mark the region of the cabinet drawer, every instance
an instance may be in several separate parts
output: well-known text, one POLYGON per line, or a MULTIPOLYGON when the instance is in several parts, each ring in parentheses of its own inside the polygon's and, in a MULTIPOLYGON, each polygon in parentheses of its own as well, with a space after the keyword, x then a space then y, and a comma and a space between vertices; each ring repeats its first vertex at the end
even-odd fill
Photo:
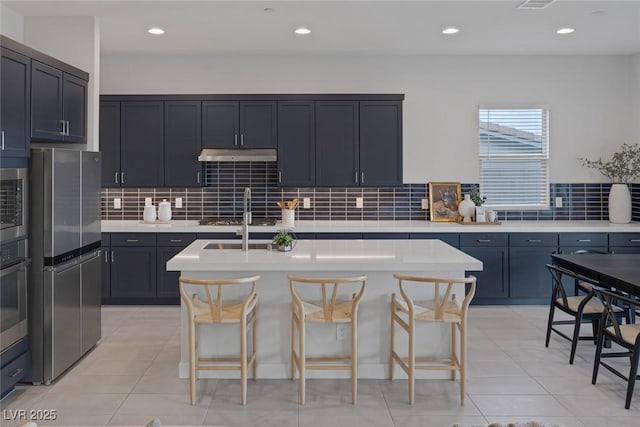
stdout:
POLYGON ((111 236, 111 246, 156 246, 156 233, 113 233, 111 236))
POLYGON ((609 246, 640 246, 640 233, 610 233, 609 236, 609 246))
POLYGON ((101 246, 110 246, 111 244, 111 235, 108 233, 102 233, 101 235, 102 241, 101 246))
POLYGON ((365 239, 381 239, 388 240, 386 239, 393 240, 405 240, 409 239, 409 233, 379 233, 376 232, 372 233, 363 233, 362 238, 365 239))
POLYGON ((608 238, 607 234, 603 233, 563 233, 559 235, 559 246, 568 246, 577 247, 586 246, 584 247, 602 246, 606 247, 608 244, 607 242, 608 238))
POLYGON ((197 233, 197 239, 208 239, 212 240, 223 239, 232 239, 236 240, 241 238, 241 236, 236 234, 235 232, 226 233, 222 232, 217 232, 219 233, 197 233))
POLYGON ((558 247, 558 235, 555 233, 511 233, 509 236, 509 244, 513 247, 526 247, 547 246, 558 247))
POLYGON ((346 240, 350 239, 357 240, 362 240, 362 233, 347 233, 329 232, 327 233, 316 233, 316 239, 321 240, 346 240))
POLYGON ((23 353, 15 359, 0 369, 0 381, 3 393, 13 387, 18 382, 27 376, 29 372, 30 362, 30 352, 28 351, 23 353))
POLYGON ((180 246, 184 247, 196 240, 196 233, 158 233, 157 236, 157 244, 159 247, 176 246, 180 246))
POLYGON ((490 247, 507 246, 508 244, 508 235, 503 233, 471 233, 467 234, 460 234, 460 247, 481 247, 492 246, 490 247))

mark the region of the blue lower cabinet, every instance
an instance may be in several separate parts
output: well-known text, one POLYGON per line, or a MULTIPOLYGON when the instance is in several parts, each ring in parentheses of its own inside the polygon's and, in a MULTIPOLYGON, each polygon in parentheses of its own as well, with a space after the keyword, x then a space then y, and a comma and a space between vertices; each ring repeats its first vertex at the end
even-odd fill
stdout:
POLYGON ((551 255, 557 252, 557 247, 513 247, 509 249, 509 284, 510 288, 509 297, 513 299, 534 299, 537 301, 528 301, 531 303, 547 303, 550 299, 552 288, 551 276, 545 265, 551 262, 551 255))
POLYGON ((185 248, 187 246, 181 247, 171 246, 173 247, 157 247, 157 280, 156 297, 169 300, 165 302, 179 303, 180 296, 179 291, 179 283, 180 271, 166 271, 166 263, 185 248))
POLYGON ((477 304, 498 304, 505 303, 509 296, 508 259, 509 254, 508 243, 508 235, 504 233, 469 233, 460 235, 460 250, 477 259, 483 262, 483 271, 469 271, 466 273, 476 276, 477 280, 476 291, 472 303, 477 304))
POLYGON ((31 363, 29 347, 28 343, 29 341, 28 337, 25 337, 0 353, 0 399, 10 393, 18 382, 25 380, 29 377, 31 363))

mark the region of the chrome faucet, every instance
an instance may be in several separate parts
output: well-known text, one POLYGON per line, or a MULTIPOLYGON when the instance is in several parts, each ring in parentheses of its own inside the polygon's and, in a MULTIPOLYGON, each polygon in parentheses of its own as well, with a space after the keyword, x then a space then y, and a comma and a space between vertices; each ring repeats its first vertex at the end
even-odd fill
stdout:
POLYGON ((243 208, 243 222, 241 231, 242 239, 242 251, 248 251, 249 229, 249 225, 252 221, 251 204, 251 191, 249 187, 244 189, 243 208))

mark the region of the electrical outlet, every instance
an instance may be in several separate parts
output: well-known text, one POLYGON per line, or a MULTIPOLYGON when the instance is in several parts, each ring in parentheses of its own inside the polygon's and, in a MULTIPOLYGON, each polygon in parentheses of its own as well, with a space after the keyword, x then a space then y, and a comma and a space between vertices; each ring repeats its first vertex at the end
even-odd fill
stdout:
POLYGON ((113 201, 113 208, 116 209, 121 209, 121 198, 114 198, 113 201))
POLYGON ((310 198, 308 197, 304 197, 303 200, 303 208, 305 209, 309 209, 311 207, 310 198))
POLYGON ((428 199, 421 199, 421 209, 425 210, 428 209, 428 199))
POLYGON ((363 207, 363 197, 356 197, 356 208, 358 208, 362 209, 363 207))
POLYGON ((182 198, 180 197, 176 197, 175 200, 175 208, 178 209, 182 208, 183 207, 182 202, 182 198))
POLYGON ((346 338, 349 332, 349 325, 342 324, 338 324, 337 326, 336 324, 336 340, 342 340, 346 338))
POLYGON ((560 208, 564 207, 563 206, 563 201, 562 197, 555 197, 555 207, 560 208))
POLYGON ((145 206, 149 206, 152 205, 152 198, 150 197, 145 197, 145 206))

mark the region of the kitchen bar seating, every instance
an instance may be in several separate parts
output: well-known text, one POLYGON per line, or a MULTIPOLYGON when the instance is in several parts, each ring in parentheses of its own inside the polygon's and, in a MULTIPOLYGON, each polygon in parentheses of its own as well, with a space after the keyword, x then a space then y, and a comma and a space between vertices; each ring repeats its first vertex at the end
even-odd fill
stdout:
POLYGON ((366 286, 366 276, 333 278, 318 278, 289 275, 290 289, 292 300, 291 335, 291 379, 294 380, 296 369, 299 374, 299 404, 304 405, 305 401, 305 382, 307 369, 324 370, 351 370, 352 388, 352 403, 356 404, 357 398, 358 361, 357 344, 357 321, 359 304, 364 294, 366 286), (306 322, 315 323, 322 323, 351 324, 351 355, 344 357, 325 356, 319 357, 306 357, 306 333, 305 326, 306 322), (355 292, 348 298, 340 297, 339 288, 355 288, 355 292), (298 336, 298 351, 296 354, 295 343, 296 327, 298 336), (317 295, 318 289, 321 293, 319 297, 308 299, 307 295, 317 295), (343 362, 329 364, 325 362, 343 362))
POLYGON ((640 301, 617 292, 596 286, 593 290, 604 306, 604 310, 602 314, 598 333, 597 346, 592 379, 592 384, 596 384, 599 367, 601 365, 614 374, 628 382, 625 404, 625 408, 629 410, 637 374, 640 354, 640 324, 620 324, 618 307, 614 304, 621 304, 634 310, 640 307, 640 301), (611 365, 601 359, 614 357, 630 357, 630 370, 627 378, 611 365), (625 352, 616 352, 602 353, 604 339, 609 339, 623 348, 625 352))
MULTIPOLYGON (((573 364, 579 340, 595 340, 599 322, 604 308, 601 302, 594 298, 594 294, 590 289, 598 283, 586 277, 581 276, 567 269, 551 264, 545 265, 552 275, 552 290, 546 336, 545 347, 549 346, 551 331, 555 332, 572 343, 569 363, 573 364), (568 297, 562 281, 564 275, 575 280, 575 284, 580 283, 579 288, 590 293, 568 297), (580 327, 582 323, 587 321, 593 324, 593 336, 580 336, 580 327), (553 326, 558 325, 573 325, 573 332, 571 338, 553 326), (558 309, 574 318, 574 320, 554 320, 555 309, 558 309)), ((615 307, 618 316, 622 317, 622 309, 615 307)))
POLYGON ((451 379, 455 381, 456 371, 460 373, 460 401, 464 404, 466 374, 467 310, 470 303, 475 293, 476 279, 473 275, 466 278, 441 278, 419 277, 396 274, 394 276, 398 281, 401 298, 397 298, 396 293, 392 294, 391 303, 391 318, 389 372, 389 378, 393 379, 394 363, 398 363, 407 374, 409 378, 409 403, 414 404, 415 374, 416 369, 433 370, 451 370, 451 379), (426 322, 449 323, 451 327, 451 353, 449 358, 415 357, 415 346, 416 322, 426 322), (403 358, 398 355, 394 348, 395 335, 394 330, 395 322, 409 334, 408 351, 408 358, 403 358), (427 286, 432 287, 433 293, 429 290, 430 298, 425 301, 414 301, 407 291, 405 284, 412 284, 423 288, 427 286), (463 285, 465 294, 461 303, 456 297, 454 285, 463 285), (459 356, 457 352, 456 328, 459 332, 460 350, 459 356))
POLYGON ((256 360, 257 325, 258 321, 257 312, 258 300, 256 290, 256 284, 260 276, 256 276, 228 279, 212 280, 192 279, 184 277, 179 278, 181 298, 187 308, 189 323, 189 365, 190 395, 191 405, 196 404, 195 387, 197 371, 202 370, 240 370, 241 382, 241 396, 242 404, 246 405, 247 387, 247 370, 252 367, 252 376, 255 381, 257 368, 256 360), (232 357, 199 357, 197 339, 199 327, 204 324, 238 324, 240 328, 240 354, 238 358, 232 357), (223 300, 223 288, 251 286, 244 300, 223 300), (252 355, 248 357, 247 340, 251 327, 252 343, 252 355), (220 362, 236 362, 231 365, 214 364, 220 362), (187 288, 193 292, 190 297, 187 288))

